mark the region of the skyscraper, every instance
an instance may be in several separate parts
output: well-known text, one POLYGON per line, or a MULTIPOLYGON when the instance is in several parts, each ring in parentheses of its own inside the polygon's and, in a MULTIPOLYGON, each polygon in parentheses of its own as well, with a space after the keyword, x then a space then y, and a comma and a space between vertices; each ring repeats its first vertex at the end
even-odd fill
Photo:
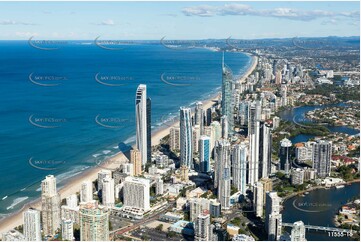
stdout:
POLYGON ((178 127, 171 127, 170 132, 170 136, 169 141, 170 149, 173 151, 179 151, 180 149, 180 128, 178 127))
POLYGON ((197 102, 196 105, 195 109, 194 122, 195 125, 199 125, 200 127, 200 134, 203 135, 204 121, 204 116, 203 103, 201 102, 197 102))
POLYGON ((263 216, 264 196, 263 198, 264 193, 263 186, 262 182, 259 181, 254 185, 253 190, 253 196, 254 194, 253 201, 254 207, 256 216, 262 218, 263 216))
POLYGON ((80 203, 80 212, 79 216, 80 226, 80 241, 109 241, 109 216, 108 212, 106 208, 97 204, 97 202, 91 202, 89 203, 80 203))
POLYGON ((213 151, 215 144, 216 141, 220 139, 221 139, 222 135, 222 130, 221 125, 218 121, 214 121, 210 124, 211 126, 211 152, 213 151))
POLYGON ((42 241, 41 232, 41 228, 40 211, 39 211, 35 209, 31 208, 26 211, 23 213, 24 225, 23 230, 25 238, 28 241, 42 241))
POLYGON ((91 181, 87 180, 88 181, 83 181, 81 186, 80 195, 80 202, 91 202, 89 201, 93 200, 93 185, 91 181))
POLYGON ((306 232, 304 223, 301 221, 297 221, 293 223, 293 227, 291 231, 291 241, 306 241, 306 237, 305 236, 306 232))
POLYGON ((273 69, 273 75, 276 76, 277 68, 277 61, 275 58, 273 61, 272 71, 273 69))
POLYGON ((143 209, 146 211, 150 209, 150 182, 148 179, 138 178, 128 176, 128 177, 125 178, 123 190, 124 204, 124 206, 126 206, 143 209))
POLYGON ((205 212, 203 213, 198 215, 195 221, 194 229, 195 233, 195 240, 198 241, 209 241, 210 239, 210 217, 209 212, 205 212))
POLYGON ((281 102, 282 106, 286 106, 288 105, 287 94, 287 84, 283 83, 282 85, 281 83, 281 102))
POLYGON ((205 173, 210 171, 210 158, 211 154, 210 149, 210 137, 204 135, 200 137, 199 142, 199 153, 200 169, 199 167, 200 172, 205 172, 205 173))
POLYGON ((233 96, 232 90, 233 88, 233 75, 231 70, 224 62, 224 56, 223 54, 222 65, 222 100, 221 104, 222 112, 221 111, 222 116, 227 116, 228 122, 228 132, 230 135, 233 131, 234 125, 234 117, 233 96))
POLYGON ((151 140, 151 98, 148 97, 147 100, 147 113, 146 117, 147 131, 147 162, 150 162, 151 160, 152 149, 151 140))
POLYGON ((101 191, 103 187, 103 182, 104 178, 111 178, 112 176, 112 172, 110 170, 106 170, 104 169, 98 172, 98 174, 97 185, 98 183, 98 191, 101 191))
POLYGON ((272 138, 271 129, 272 129, 271 125, 266 122, 261 122, 260 125, 260 137, 259 146, 260 144, 259 151, 259 178, 266 178, 270 175, 271 171, 271 165, 272 145, 272 138))
POLYGON ((191 109, 189 108, 181 107, 180 110, 180 160, 181 166, 185 166, 189 169, 193 166, 192 161, 193 154, 192 153, 192 135, 191 114, 191 109))
POLYGON ((322 140, 318 140, 313 146, 313 167, 317 172, 317 176, 323 178, 330 175, 331 169, 331 164, 332 146, 332 142, 322 140))
POLYGON ((229 126, 228 121, 227 115, 226 117, 225 115, 221 117, 221 121, 222 133, 222 137, 223 139, 227 139, 228 137, 228 131, 229 133, 228 124, 229 126))
POLYGON ((114 207, 115 201, 115 194, 114 183, 114 179, 107 177, 103 179, 103 183, 102 198, 102 205, 108 208, 110 208, 114 207))
POLYGON ((200 131, 200 126, 198 125, 194 125, 192 128, 192 150, 193 154, 195 154, 199 152, 199 147, 200 131))
POLYGON ((282 230, 282 215, 280 212, 280 203, 281 199, 278 197, 277 192, 267 192, 266 197, 266 206, 265 215, 266 213, 265 222, 265 227, 266 231, 268 234, 268 240, 272 241, 273 240, 279 240, 282 230))
POLYGON ((133 176, 137 176, 141 174, 142 174, 142 167, 141 154, 139 150, 138 149, 134 149, 130 151, 130 158, 131 162, 133 165, 133 176))
POLYGON ((60 196, 57 192, 56 185, 56 179, 53 175, 49 175, 42 181, 41 186, 42 192, 41 196, 42 212, 42 217, 43 231, 45 236, 49 235, 53 235, 57 232, 55 231, 60 228, 61 221, 60 220, 60 202, 61 204, 60 196))
POLYGON ((233 147, 231 160, 232 162, 232 180, 233 186, 237 188, 237 190, 241 192, 241 194, 245 195, 246 194, 247 174, 248 150, 248 146, 246 143, 242 142, 242 143, 238 144, 233 147))
POLYGON ((248 121, 248 135, 250 147, 249 148, 250 150, 249 155, 248 176, 248 183, 252 186, 258 181, 259 173, 259 145, 260 117, 261 113, 260 108, 260 102, 258 101, 256 102, 252 102, 249 108, 248 121))
POLYGON ((218 190, 218 200, 220 201, 222 209, 229 209, 230 205, 231 180, 231 173, 230 150, 230 143, 226 140, 222 139, 216 142, 215 151, 215 172, 214 185, 218 190))
POLYGON ((280 141, 280 155, 279 153, 280 161, 280 170, 284 170, 287 175, 290 171, 291 165, 291 151, 292 143, 289 139, 285 138, 280 141))
POLYGON ((248 101, 241 101, 239 105, 239 109, 238 114, 239 118, 239 122, 241 126, 247 126, 248 124, 248 101))
POLYGON ((148 135, 147 126, 147 108, 148 104, 146 90, 146 85, 142 84, 140 84, 137 89, 136 94, 135 104, 136 118, 136 147, 140 152, 141 154, 142 164, 144 167, 147 162, 147 158, 148 154, 147 147, 148 147, 147 140, 147 133, 148 135))

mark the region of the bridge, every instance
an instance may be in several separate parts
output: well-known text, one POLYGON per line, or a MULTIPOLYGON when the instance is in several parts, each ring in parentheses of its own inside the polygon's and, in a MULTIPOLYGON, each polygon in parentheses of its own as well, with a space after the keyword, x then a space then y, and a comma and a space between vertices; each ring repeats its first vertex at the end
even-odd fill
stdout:
MULTIPOLYGON (((333 227, 318 226, 312 225, 306 225, 305 223, 305 228, 310 230, 323 231, 338 232, 343 233, 347 233, 351 234, 352 232, 352 230, 339 228, 333 227)), ((287 227, 293 227, 293 223, 282 223, 282 226, 287 227)))

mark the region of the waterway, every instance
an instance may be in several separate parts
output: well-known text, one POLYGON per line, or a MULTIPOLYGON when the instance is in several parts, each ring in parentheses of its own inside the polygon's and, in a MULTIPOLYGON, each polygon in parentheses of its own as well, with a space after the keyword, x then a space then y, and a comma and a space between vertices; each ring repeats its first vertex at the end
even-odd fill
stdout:
MULTIPOLYGON (((288 121, 293 122, 295 121, 299 123, 309 123, 312 121, 308 119, 307 119, 305 114, 310 111, 312 111, 316 109, 320 109, 333 106, 345 106, 348 104, 344 103, 341 103, 337 104, 322 105, 312 106, 303 106, 285 110, 279 113, 280 119, 288 121)), ((331 132, 335 132, 344 133, 351 135, 355 135, 360 133, 360 130, 344 126, 326 126, 331 132)), ((290 139, 293 144, 300 142, 307 142, 309 139, 314 137, 314 135, 302 134, 300 134, 290 139)))
MULTIPOLYGON (((339 189, 334 188, 328 189, 320 189, 312 191, 303 197, 297 196, 286 200, 283 205, 284 209, 282 213, 283 217, 283 222, 288 223, 292 223, 296 221, 302 221, 306 224, 333 227, 335 226, 333 219, 340 207, 351 199, 356 197, 360 198, 360 183, 354 183, 339 189)), ((295 121, 299 123, 310 122, 305 116, 308 111, 333 106, 345 106, 345 103, 340 103, 339 104, 312 106, 303 106, 290 109, 280 112, 280 118, 291 122, 295 121)), ((306 239, 312 241, 318 240, 322 241, 353 240, 345 234, 343 237, 332 237, 327 231, 318 231, 308 230, 306 233, 306 239)), ((355 135, 360 133, 360 130, 355 129, 343 126, 325 126, 332 132, 345 133, 351 135, 355 135)), ((300 142, 305 142, 314 137, 314 135, 310 135, 300 134, 290 139, 293 144, 300 142)), ((286 231, 290 232, 291 228, 286 228, 286 231)))
MULTIPOLYGON (((283 203, 282 220, 286 223, 291 223, 302 220, 305 224, 322 226, 335 227, 333 219, 340 207, 355 197, 359 198, 360 184, 357 182, 339 189, 334 188, 326 189, 320 189, 312 191, 303 197, 301 196, 296 196, 289 199, 283 203)), ((352 240, 345 232, 343 237, 331 237, 327 231, 320 231, 306 230, 306 239, 311 241, 320 240, 318 241, 352 240)), ((291 228, 285 228, 290 233, 291 228)))

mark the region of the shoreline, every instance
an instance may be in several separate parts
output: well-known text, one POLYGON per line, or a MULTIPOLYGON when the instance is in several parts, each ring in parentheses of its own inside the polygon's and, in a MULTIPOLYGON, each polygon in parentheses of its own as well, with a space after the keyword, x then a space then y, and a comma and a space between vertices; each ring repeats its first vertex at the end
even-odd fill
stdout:
MULTIPOLYGON (((306 192, 314 191, 320 189, 326 189, 326 187, 321 185, 317 186, 315 186, 307 189, 300 192, 293 192, 293 193, 286 196, 282 198, 282 204, 288 200, 296 196, 304 194, 306 192)), ((355 179, 357 180, 354 180, 338 184, 336 185, 350 185, 354 183, 360 183, 360 179, 355 179)), ((328 189, 334 188, 336 186, 333 186, 328 189)))
MULTIPOLYGON (((92 182, 97 179, 97 174, 100 170, 105 169, 113 169, 120 166, 120 164, 128 162, 127 158, 121 151, 105 160, 100 164, 90 168, 73 177, 69 178, 63 187, 59 189, 58 193, 59 192, 61 199, 65 198, 80 191, 81 183, 85 180, 91 180, 92 182)), ((0 220, 0 238, 2 235, 2 233, 6 232, 18 226, 23 224, 23 212, 30 208, 41 209, 41 203, 40 197, 24 205, 22 208, 15 212, 0 220)), ((174 120, 167 124, 167 122, 162 125, 159 129, 152 133, 151 141, 153 146, 159 145, 161 139, 168 135, 171 128, 177 126, 178 120, 174 120)), ((255 69, 258 63, 258 57, 251 55, 252 60, 251 64, 238 81, 242 81, 246 79, 255 69)), ((218 93, 213 95, 209 98, 205 100, 200 100, 203 104, 203 108, 206 109, 212 107, 215 99, 219 100, 220 94, 218 93)))

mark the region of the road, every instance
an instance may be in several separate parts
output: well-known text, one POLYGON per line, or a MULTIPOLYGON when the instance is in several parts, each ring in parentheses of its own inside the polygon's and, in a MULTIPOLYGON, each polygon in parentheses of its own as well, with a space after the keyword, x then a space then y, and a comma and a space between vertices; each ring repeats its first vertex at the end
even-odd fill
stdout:
POLYGON ((126 233, 135 229, 142 225, 147 223, 158 218, 158 217, 171 207, 175 205, 175 202, 171 202, 164 208, 160 210, 154 214, 149 217, 134 224, 125 228, 121 228, 110 232, 111 239, 112 237, 113 239, 114 235, 120 235, 124 233, 126 233))

